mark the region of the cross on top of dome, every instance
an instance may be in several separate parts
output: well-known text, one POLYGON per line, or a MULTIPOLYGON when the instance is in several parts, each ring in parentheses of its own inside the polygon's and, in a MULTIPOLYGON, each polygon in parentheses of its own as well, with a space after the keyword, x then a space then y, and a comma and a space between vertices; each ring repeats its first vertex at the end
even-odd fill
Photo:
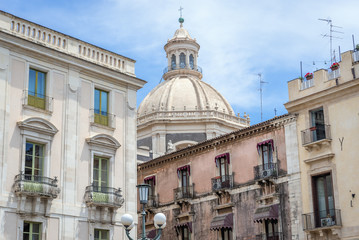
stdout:
POLYGON ((180 27, 183 27, 184 18, 182 16, 182 11, 183 9, 180 5, 180 10, 179 8, 180 13, 179 24, 180 22, 180 27))

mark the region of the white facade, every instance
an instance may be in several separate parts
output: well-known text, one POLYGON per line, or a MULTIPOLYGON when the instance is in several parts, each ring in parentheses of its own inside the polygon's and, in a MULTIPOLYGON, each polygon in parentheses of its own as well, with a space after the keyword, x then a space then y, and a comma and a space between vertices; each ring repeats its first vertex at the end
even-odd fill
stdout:
POLYGON ((108 235, 108 239, 125 239, 125 233, 119 221, 122 214, 129 213, 137 220, 136 159, 136 92, 146 82, 135 77, 133 60, 17 17, 0 11, 0 183, 0 239, 22 239, 30 235, 39 235, 43 239, 94 239, 94 234, 108 235))
POLYGON ((164 71, 163 77, 164 81, 151 91, 139 106, 137 122, 138 132, 138 142, 139 152, 138 159, 144 161, 161 156, 169 152, 182 149, 202 141, 249 126, 250 120, 246 114, 242 117, 236 116, 232 108, 225 98, 216 90, 211 86, 202 80, 202 69, 197 65, 198 53, 200 47, 196 40, 191 37, 186 29, 183 28, 183 19, 180 17, 180 27, 164 47, 167 56, 168 64, 164 71))

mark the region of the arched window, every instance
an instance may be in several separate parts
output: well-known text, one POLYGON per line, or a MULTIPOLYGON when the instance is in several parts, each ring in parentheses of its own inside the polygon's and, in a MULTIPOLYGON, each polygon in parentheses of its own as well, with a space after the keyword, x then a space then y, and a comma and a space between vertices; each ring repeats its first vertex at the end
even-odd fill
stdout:
POLYGON ((194 58, 192 54, 189 56, 189 62, 191 70, 192 69, 194 69, 194 58))
POLYGON ((173 54, 171 58, 171 67, 172 71, 174 69, 176 69, 176 56, 173 54))
POLYGON ((181 53, 180 56, 180 68, 185 68, 186 66, 185 57, 186 57, 184 53, 181 53))

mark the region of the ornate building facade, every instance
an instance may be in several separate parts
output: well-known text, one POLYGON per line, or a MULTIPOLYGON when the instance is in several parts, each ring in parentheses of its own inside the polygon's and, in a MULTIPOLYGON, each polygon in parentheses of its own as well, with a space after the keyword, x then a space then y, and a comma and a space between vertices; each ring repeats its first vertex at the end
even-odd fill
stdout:
POLYGON ((164 47, 168 62, 163 74, 164 81, 152 90, 141 103, 138 110, 137 124, 137 128, 138 161, 146 161, 158 157, 172 151, 176 151, 217 136, 249 126, 250 121, 247 115, 240 117, 235 115, 231 106, 221 94, 208 84, 202 80, 203 75, 201 67, 198 64, 198 54, 200 46, 195 39, 191 37, 187 30, 183 26, 183 18, 180 18, 180 28, 176 30, 174 36, 168 41, 164 47))
POLYGON ((125 239, 125 234, 118 218, 125 212, 137 217, 136 184, 136 91, 144 85, 145 81, 136 78, 134 70, 135 61, 117 54, 4 12, 0 12, 0 168, 0 239, 125 239))
POLYGON ((357 160, 359 136, 359 113, 358 109, 359 97, 359 51, 346 51, 341 56, 341 61, 332 65, 331 69, 321 69, 308 76, 307 80, 295 79, 288 82, 289 102, 284 105, 289 112, 297 115, 297 135, 300 142, 299 149, 303 211, 303 226, 307 239, 359 239, 359 223, 357 219, 359 215, 358 209, 359 205, 358 197, 359 187, 356 180, 359 165, 357 160))

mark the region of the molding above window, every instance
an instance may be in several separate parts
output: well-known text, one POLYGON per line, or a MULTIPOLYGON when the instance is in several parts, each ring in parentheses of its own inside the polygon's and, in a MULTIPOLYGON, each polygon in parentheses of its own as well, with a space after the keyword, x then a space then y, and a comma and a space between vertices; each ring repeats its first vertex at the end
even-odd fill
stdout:
POLYGON ((21 131, 21 134, 26 135, 34 135, 30 133, 37 133, 43 135, 43 138, 48 138, 50 137, 52 139, 54 135, 58 132, 58 130, 53 124, 46 120, 38 117, 31 117, 21 121, 17 122, 17 124, 21 131))
POLYGON ((115 138, 109 135, 105 134, 98 134, 90 138, 87 138, 86 141, 90 146, 93 149, 102 150, 106 149, 115 152, 121 145, 115 138))

